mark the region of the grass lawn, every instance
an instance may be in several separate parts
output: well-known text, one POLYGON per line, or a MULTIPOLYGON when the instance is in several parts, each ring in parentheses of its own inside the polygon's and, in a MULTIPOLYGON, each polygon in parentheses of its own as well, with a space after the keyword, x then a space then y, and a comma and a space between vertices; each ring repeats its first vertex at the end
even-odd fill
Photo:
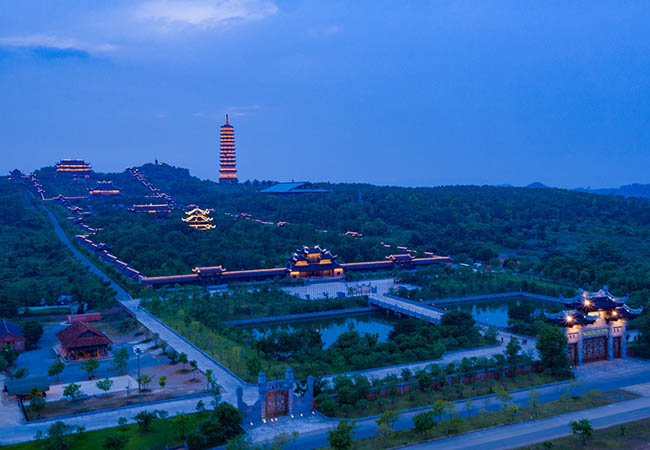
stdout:
MULTIPOLYGON (((649 447, 650 439, 650 418, 614 426, 607 428, 598 430, 594 430, 592 439, 587 440, 586 447, 590 449, 644 449, 649 447)), ((550 441, 553 449, 582 449, 584 448, 580 440, 572 436, 562 438, 550 441)), ((522 449, 543 449, 544 445, 541 443, 537 445, 528 447, 522 447, 522 449)))
MULTIPOLYGON (((163 449, 167 446, 172 447, 183 444, 180 440, 176 438, 176 432, 169 419, 160 420, 154 421, 149 432, 142 432, 137 424, 128 425, 122 428, 118 427, 110 428, 94 431, 85 432, 81 434, 73 434, 65 437, 69 445, 69 450, 101 449, 107 436, 112 436, 121 433, 127 434, 129 438, 125 450, 138 450, 147 449, 154 450, 163 449)), ((42 450, 43 446, 43 441, 33 441, 31 442, 4 447, 4 449, 19 450, 42 450)), ((200 422, 208 418, 211 412, 204 412, 189 415, 192 419, 192 425, 190 429, 198 427, 200 422)))
MULTIPOLYGON (((572 398, 539 404, 535 407, 529 406, 519 408, 516 416, 512 411, 506 410, 481 414, 465 419, 458 418, 438 424, 426 437, 412 429, 395 433, 392 437, 373 437, 354 441, 353 448, 357 450, 367 450, 384 449, 421 442, 429 440, 491 427, 503 425, 530 420, 541 419, 555 415, 597 407, 638 397, 637 395, 620 390, 614 390, 595 395, 572 398)), ((564 448, 553 445, 553 448, 564 448)), ((332 447, 324 447, 328 450, 332 447)), ((650 431, 645 434, 650 435, 650 431)))
POLYGON ((431 390, 423 391, 415 390, 408 394, 397 396, 392 396, 370 401, 358 403, 350 408, 345 405, 340 405, 337 409, 338 417, 358 418, 381 414, 388 409, 395 410, 404 410, 432 404, 439 400, 453 401, 468 398, 476 397, 494 393, 500 391, 509 391, 522 388, 541 385, 559 381, 556 377, 542 373, 531 373, 510 377, 506 377, 499 380, 482 381, 466 385, 445 386, 438 390, 431 390))

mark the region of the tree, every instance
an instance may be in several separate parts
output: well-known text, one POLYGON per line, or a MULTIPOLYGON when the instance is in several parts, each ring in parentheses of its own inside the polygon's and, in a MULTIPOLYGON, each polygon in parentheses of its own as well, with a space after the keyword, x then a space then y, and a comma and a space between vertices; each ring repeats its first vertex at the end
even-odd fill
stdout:
POLYGON ((205 411, 205 405, 203 401, 204 400, 199 400, 197 403, 195 408, 197 412, 201 412, 205 411))
POLYGON ((155 410, 153 411, 143 410, 138 413, 134 418, 139 427, 143 431, 150 431, 151 425, 155 420, 159 418, 163 415, 164 411, 155 410))
POLYGON ((96 383, 97 388, 107 393, 111 388, 113 384, 113 380, 108 378, 103 379, 105 380, 98 380, 96 383))
POLYGON ((123 450, 126 446, 129 440, 129 436, 125 434, 114 434, 106 437, 103 443, 103 448, 107 450, 123 450))
POLYGON ((509 341, 504 352, 509 365, 513 365, 517 363, 518 359, 518 355, 522 348, 517 338, 513 336, 509 341))
POLYGON ((532 408, 536 419, 537 416, 537 407, 539 399, 540 394, 538 393, 540 392, 535 389, 531 389, 530 391, 530 395, 528 401, 529 406, 532 408))
POLYGON ((256 377, 262 369, 262 364, 259 357, 256 354, 255 356, 248 359, 247 358, 246 365, 247 371, 250 377, 256 377))
POLYGON ((44 398, 41 396, 36 388, 31 388, 30 396, 31 396, 29 407, 30 410, 36 414, 38 418, 40 418, 40 414, 44 407, 46 402, 44 398))
POLYGON ((49 442, 47 446, 47 450, 64 450, 68 448, 68 445, 64 437, 72 431, 72 427, 66 424, 61 421, 57 421, 51 425, 47 430, 47 437, 49 438, 49 442))
POLYGON ((192 429, 193 425, 193 421, 191 417, 187 414, 178 414, 171 420, 174 431, 176 436, 179 440, 183 441, 187 440, 188 435, 192 429))
POLYGON ((375 421, 378 425, 377 430, 378 434, 383 437, 391 438, 395 435, 394 427, 394 423, 398 420, 400 416, 399 412, 393 410, 389 410, 382 413, 375 421))
POLYGON ((142 374, 138 377, 137 382, 141 385, 143 390, 145 390, 148 384, 152 382, 153 378, 147 374, 142 374))
POLYGON ((178 360, 180 363, 184 365, 184 369, 187 367, 185 367, 189 362, 188 357, 186 353, 182 352, 178 355, 178 360))
POLYGON ((416 431, 423 434, 424 438, 427 439, 428 432, 432 430, 436 426, 436 421, 432 411, 425 411, 413 417, 413 420, 416 431))
POLYGON ((57 382, 59 381, 59 374, 63 371, 65 367, 64 363, 59 360, 57 360, 48 367, 48 376, 56 376, 57 382))
POLYGON ((82 370, 86 371, 90 380, 94 377, 96 371, 99 367, 99 362, 94 358, 90 358, 82 363, 81 366, 82 370))
POLYGON ((208 369, 205 371, 206 381, 206 390, 210 390, 210 387, 213 383, 214 382, 213 377, 214 372, 213 369, 208 369))
POLYGON ((82 394, 80 385, 75 383, 71 383, 64 388, 63 395, 73 401, 79 398, 82 394))
POLYGON ((351 448, 352 444, 352 434, 356 426, 354 421, 341 420, 337 426, 328 430, 328 441, 331 447, 335 450, 347 450, 351 448))
POLYGON ((167 382, 167 377, 165 376, 160 376, 158 380, 158 383, 162 390, 164 390, 165 387, 167 382))
POLYGON ((195 373, 198 369, 198 364, 196 360, 192 360, 189 362, 191 367, 192 373, 192 380, 196 380, 195 375, 195 373))
POLYGON ((23 334, 26 341, 26 348, 31 349, 36 348, 38 342, 42 336, 43 332, 43 327, 41 323, 37 321, 31 320, 25 323, 22 328, 23 334))
POLYGON ((169 348, 171 349, 167 352, 167 356, 170 361, 171 364, 176 364, 179 355, 173 348, 169 348))
POLYGON ((161 348, 162 354, 166 354, 166 350, 168 346, 168 344, 164 341, 160 341, 159 346, 161 348))
POLYGON ((18 368, 14 373, 14 378, 19 379, 25 378, 29 376, 29 370, 26 368, 18 368))
POLYGON ((541 363, 544 368, 550 370, 555 376, 566 376, 569 372, 569 363, 567 353, 568 342, 564 330, 546 323, 540 323, 537 332, 537 339, 536 346, 540 356, 541 363))
POLYGON ((126 426, 128 422, 127 418, 123 417, 120 417, 117 422, 119 427, 122 429, 124 429, 126 426))
POLYGON ((126 347, 121 347, 114 353, 113 358, 112 366, 118 373, 122 373, 126 371, 127 366, 129 358, 129 353, 126 347))
POLYGON ((591 437, 593 433, 593 429, 591 423, 588 419, 584 418, 578 421, 571 421, 570 425, 572 433, 575 437, 580 438, 583 446, 585 445, 587 440, 591 437))

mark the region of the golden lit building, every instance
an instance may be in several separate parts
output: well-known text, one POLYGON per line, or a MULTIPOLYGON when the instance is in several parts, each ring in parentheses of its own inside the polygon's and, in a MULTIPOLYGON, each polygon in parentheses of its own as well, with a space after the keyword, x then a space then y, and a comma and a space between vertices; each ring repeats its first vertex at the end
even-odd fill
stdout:
POLYGON ((238 182, 237 176, 236 163, 234 132, 234 128, 229 123, 228 115, 227 114, 225 124, 221 126, 220 143, 220 173, 219 177, 220 183, 228 183, 233 184, 238 182))
POLYGON ((112 181, 98 181, 96 186, 88 191, 91 196, 113 196, 120 195, 120 189, 113 184, 112 181))
POLYGON ((56 163, 56 172, 62 174, 69 174, 79 178, 89 178, 91 167, 88 163, 83 160, 79 159, 63 159, 56 163))
POLYGON ((199 230, 207 230, 215 228, 215 226, 209 223, 213 221, 213 217, 209 217, 209 210, 203 210, 199 208, 195 208, 190 211, 184 212, 188 217, 180 219, 187 223, 191 228, 199 230))

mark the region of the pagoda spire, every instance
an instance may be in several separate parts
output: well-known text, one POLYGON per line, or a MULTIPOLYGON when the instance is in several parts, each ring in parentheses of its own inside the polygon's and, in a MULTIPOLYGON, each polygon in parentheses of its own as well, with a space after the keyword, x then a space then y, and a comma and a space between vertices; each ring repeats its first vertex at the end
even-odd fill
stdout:
POLYGON ((229 124, 229 120, 228 115, 227 113, 225 117, 226 118, 225 125, 228 125, 229 124))

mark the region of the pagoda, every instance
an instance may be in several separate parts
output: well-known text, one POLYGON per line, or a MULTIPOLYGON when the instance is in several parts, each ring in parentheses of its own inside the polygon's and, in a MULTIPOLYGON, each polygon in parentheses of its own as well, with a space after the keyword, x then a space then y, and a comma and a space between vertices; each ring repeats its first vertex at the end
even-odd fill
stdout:
POLYGON ((610 293, 606 285, 601 290, 591 293, 580 289, 578 296, 566 301, 567 309, 556 314, 545 313, 546 318, 552 323, 564 327, 568 343, 568 354, 570 364, 575 366, 590 362, 625 357, 626 342, 625 338, 627 321, 641 315, 642 309, 630 309, 625 303, 627 297, 617 298, 610 293))
POLYGON ((213 221, 213 217, 209 217, 209 210, 207 209, 203 210, 197 207, 189 211, 184 212, 188 217, 180 219, 187 223, 191 228, 204 231, 215 228, 215 225, 209 223, 213 221))
POLYGON ((89 190, 90 196, 113 196, 120 195, 121 192, 119 188, 113 185, 112 181, 98 181, 96 186, 89 190))
POLYGON ((73 175, 76 178, 89 178, 91 168, 90 164, 81 159, 61 159, 56 165, 56 173, 67 174, 73 175))
POLYGON ((292 279, 304 278, 319 278, 342 277, 344 269, 336 260, 337 256, 331 254, 330 250, 322 249, 318 245, 313 247, 303 246, 303 249, 297 249, 289 260, 288 264, 289 274, 292 279))
POLYGON ((234 134, 234 128, 229 123, 228 115, 226 115, 225 124, 221 126, 220 135, 220 170, 219 179, 220 183, 230 184, 234 184, 238 182, 237 176, 235 147, 234 134))

